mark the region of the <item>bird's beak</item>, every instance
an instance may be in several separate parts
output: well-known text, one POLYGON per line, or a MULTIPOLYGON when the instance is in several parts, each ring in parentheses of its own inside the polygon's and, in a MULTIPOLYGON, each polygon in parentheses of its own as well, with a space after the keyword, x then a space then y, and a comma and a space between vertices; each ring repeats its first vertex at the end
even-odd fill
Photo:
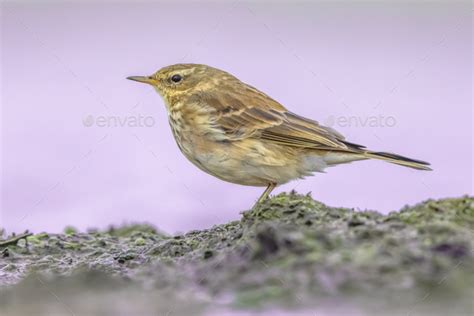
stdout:
POLYGON ((155 79, 151 76, 128 76, 127 79, 143 83, 152 84, 150 85, 156 84, 156 79, 155 79))

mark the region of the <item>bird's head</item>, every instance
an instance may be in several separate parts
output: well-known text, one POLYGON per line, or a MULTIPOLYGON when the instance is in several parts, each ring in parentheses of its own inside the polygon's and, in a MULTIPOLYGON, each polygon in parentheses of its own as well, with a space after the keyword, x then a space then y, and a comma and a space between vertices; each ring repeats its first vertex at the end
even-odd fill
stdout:
POLYGON ((212 67, 200 64, 175 64, 161 69, 149 76, 133 76, 127 77, 127 79, 152 85, 159 94, 169 103, 175 98, 178 98, 182 95, 191 95, 196 92, 201 91, 207 91, 218 85, 227 79, 236 78, 226 72, 212 67))

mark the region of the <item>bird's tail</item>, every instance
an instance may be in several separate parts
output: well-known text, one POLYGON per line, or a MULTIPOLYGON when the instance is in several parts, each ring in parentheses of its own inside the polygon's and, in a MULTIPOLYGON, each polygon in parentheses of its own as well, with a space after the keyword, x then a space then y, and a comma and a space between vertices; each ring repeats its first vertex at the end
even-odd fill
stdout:
POLYGON ((431 165, 427 162, 413 159, 409 158, 399 155, 391 153, 383 152, 376 152, 368 151, 364 153, 364 157, 378 159, 403 166, 409 167, 414 169, 431 171, 432 169, 427 166, 431 165))

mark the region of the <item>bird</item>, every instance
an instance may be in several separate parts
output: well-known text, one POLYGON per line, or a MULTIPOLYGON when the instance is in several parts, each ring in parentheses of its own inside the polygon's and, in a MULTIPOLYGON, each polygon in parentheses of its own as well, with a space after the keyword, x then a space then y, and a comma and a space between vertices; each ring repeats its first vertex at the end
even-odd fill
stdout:
POLYGON ((127 79, 151 85, 162 98, 166 107, 169 124, 179 149, 193 164, 203 171, 222 180, 236 184, 266 188, 256 202, 254 207, 263 203, 277 186, 312 175, 316 172, 324 172, 325 168, 355 161, 370 159, 376 159, 419 170, 432 170, 427 162, 409 158, 393 153, 372 151, 361 145, 347 141, 344 136, 331 127, 324 126, 317 121, 293 113, 271 97, 227 72, 207 65, 185 63, 166 66, 149 76, 131 76, 127 79))

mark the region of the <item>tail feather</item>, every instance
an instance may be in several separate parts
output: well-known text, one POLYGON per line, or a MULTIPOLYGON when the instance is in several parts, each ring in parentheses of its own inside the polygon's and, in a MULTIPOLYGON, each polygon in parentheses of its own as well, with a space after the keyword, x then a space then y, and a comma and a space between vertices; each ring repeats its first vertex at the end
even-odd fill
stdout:
POLYGON ((430 171, 433 170, 429 167, 430 163, 424 161, 418 160, 413 159, 399 155, 391 153, 383 152, 372 152, 368 151, 363 154, 368 158, 371 158, 383 160, 392 163, 420 170, 426 170, 430 171))

